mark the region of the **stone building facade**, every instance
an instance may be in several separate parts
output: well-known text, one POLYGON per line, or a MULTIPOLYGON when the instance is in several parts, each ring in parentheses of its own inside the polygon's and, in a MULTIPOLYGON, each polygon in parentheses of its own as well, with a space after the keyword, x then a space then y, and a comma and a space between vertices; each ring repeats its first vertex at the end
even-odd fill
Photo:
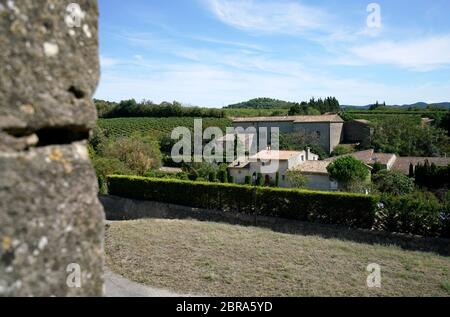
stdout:
MULTIPOLYGON (((343 126, 344 128, 344 120, 338 115, 323 115, 319 116, 297 116, 275 117, 261 117, 235 118, 233 121, 233 127, 246 129, 250 128, 254 128, 259 132, 261 128, 266 128, 268 132, 268 144, 272 143, 270 132, 272 128, 279 128, 280 133, 304 133, 316 137, 320 144, 326 152, 331 153, 335 147, 341 143, 344 139, 343 126)), ((265 145, 259 147, 260 151, 265 145)))

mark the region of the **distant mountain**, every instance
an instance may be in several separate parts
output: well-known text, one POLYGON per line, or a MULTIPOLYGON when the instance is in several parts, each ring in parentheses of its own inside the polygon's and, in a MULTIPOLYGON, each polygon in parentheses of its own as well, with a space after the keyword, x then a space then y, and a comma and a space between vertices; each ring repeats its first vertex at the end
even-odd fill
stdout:
MULTIPOLYGON (((410 108, 422 109, 426 109, 427 107, 431 105, 438 108, 450 110, 450 102, 433 103, 431 104, 423 102, 418 102, 413 104, 397 105, 391 105, 387 106, 390 107, 398 109, 404 109, 406 110, 410 108)), ((344 109, 355 110, 367 110, 372 106, 370 105, 362 106, 346 105, 344 105, 340 106, 344 109)))
POLYGON ((288 109, 294 105, 296 104, 294 103, 276 99, 266 98, 258 98, 247 101, 236 104, 230 105, 225 108, 234 109, 238 108, 255 109, 276 109, 274 108, 283 109, 288 109))

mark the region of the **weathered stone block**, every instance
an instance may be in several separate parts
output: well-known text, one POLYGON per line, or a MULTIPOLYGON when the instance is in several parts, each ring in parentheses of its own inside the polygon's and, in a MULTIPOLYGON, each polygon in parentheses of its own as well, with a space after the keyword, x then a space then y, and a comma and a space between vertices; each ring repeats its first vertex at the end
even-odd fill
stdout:
POLYGON ((0 296, 100 296, 103 292, 103 244, 104 214, 97 197, 98 187, 96 177, 88 156, 85 141, 96 120, 96 111, 91 99, 97 84, 99 74, 97 26, 98 13, 97 0, 0 0, 0 296))
POLYGON ((96 111, 91 99, 97 85, 99 73, 98 50, 98 9, 96 0, 0 0, 0 129, 16 131, 34 131, 44 128, 72 126, 86 131, 94 126, 96 119, 96 111), (71 2, 76 2, 80 7, 70 6, 71 2))
POLYGON ((85 142, 79 142, 71 145, 42 147, 22 152, 0 152, 0 296, 101 296, 103 291, 102 271, 103 267, 103 241, 104 219, 103 210, 97 198, 98 187, 96 177, 90 163, 85 142), (70 264, 77 264, 81 270, 80 283, 77 288, 77 277, 70 264))

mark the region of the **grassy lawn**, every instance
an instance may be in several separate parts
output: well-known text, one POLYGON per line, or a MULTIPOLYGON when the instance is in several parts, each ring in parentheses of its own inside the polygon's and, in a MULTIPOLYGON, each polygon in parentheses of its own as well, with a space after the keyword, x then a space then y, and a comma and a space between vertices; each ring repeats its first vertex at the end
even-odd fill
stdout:
POLYGON ((107 265, 115 272, 137 282, 182 293, 229 296, 450 296, 450 258, 427 252, 406 251, 394 246, 373 245, 325 238, 318 235, 284 234, 260 228, 185 220, 140 220, 124 222, 112 222, 107 228, 105 245, 107 256, 107 265), (368 274, 366 267, 371 263, 380 264, 382 271, 382 287, 378 289, 367 289, 366 281, 368 274))

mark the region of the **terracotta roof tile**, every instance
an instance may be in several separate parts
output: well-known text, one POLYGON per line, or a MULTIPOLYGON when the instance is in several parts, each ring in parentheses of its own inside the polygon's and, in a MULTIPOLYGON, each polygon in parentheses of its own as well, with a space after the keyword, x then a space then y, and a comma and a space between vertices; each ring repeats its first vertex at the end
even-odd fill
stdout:
POLYGON ((448 166, 450 163, 450 158, 444 157, 398 157, 396 161, 393 166, 393 169, 401 171, 406 174, 410 173, 409 172, 409 168, 410 164, 416 165, 420 163, 424 164, 427 159, 430 164, 433 163, 437 165, 438 166, 448 166))
POLYGON ((260 159, 261 160, 288 160, 292 158, 293 157, 301 155, 307 153, 304 151, 284 151, 268 150, 264 150, 249 158, 251 159, 250 160, 260 159))
POLYGON ((338 115, 319 115, 317 116, 284 116, 262 117, 251 117, 237 118, 233 118, 233 123, 239 123, 260 122, 286 122, 305 123, 328 122, 344 122, 342 118, 338 115))
POLYGON ((299 171, 306 174, 328 174, 327 167, 333 162, 329 161, 306 161, 295 168, 294 170, 299 171))

